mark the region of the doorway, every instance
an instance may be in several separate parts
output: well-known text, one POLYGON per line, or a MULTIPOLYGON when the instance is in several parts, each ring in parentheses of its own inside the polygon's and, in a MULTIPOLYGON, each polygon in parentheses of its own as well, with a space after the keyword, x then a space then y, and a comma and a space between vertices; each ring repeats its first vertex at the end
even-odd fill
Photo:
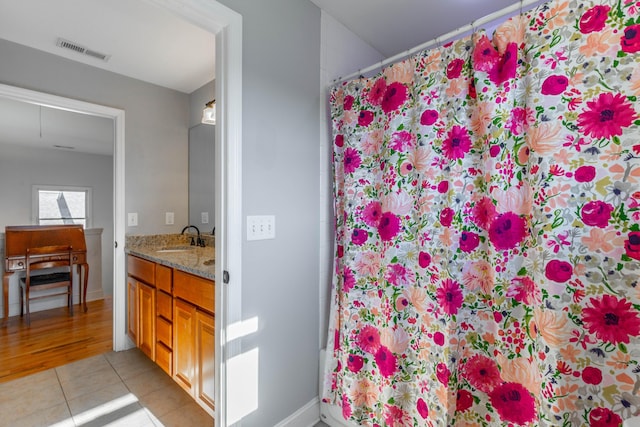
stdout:
MULTIPOLYGON (((239 341, 226 344, 226 332, 228 325, 241 322, 241 273, 242 217, 241 201, 242 115, 242 18, 237 13, 215 1, 205 2, 194 0, 185 0, 179 3, 171 0, 147 0, 148 2, 164 8, 174 14, 215 34, 216 38, 216 102, 218 106, 216 133, 216 195, 216 262, 215 273, 220 286, 216 286, 216 397, 216 425, 226 426, 228 403, 226 399, 227 366, 226 360, 240 353, 239 341), (229 286, 222 286, 223 273, 229 273, 229 286)), ((0 84, 0 95, 15 100, 113 119, 114 125, 114 237, 113 348, 118 351, 128 348, 130 344, 126 335, 126 300, 124 243, 125 239, 125 111, 113 108, 0 84)))

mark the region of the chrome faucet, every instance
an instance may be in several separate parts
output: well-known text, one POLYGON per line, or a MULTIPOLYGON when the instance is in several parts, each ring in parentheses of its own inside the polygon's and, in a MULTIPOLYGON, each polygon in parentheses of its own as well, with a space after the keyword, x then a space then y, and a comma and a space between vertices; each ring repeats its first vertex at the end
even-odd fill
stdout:
POLYGON ((197 234, 197 242, 196 240, 195 242, 193 237, 191 237, 191 245, 196 245, 201 247, 205 247, 205 244, 204 239, 202 239, 200 235, 200 231, 196 226, 192 225, 189 225, 185 227, 181 230, 183 231, 180 233, 184 235, 185 231, 189 229, 189 228, 193 228, 196 230, 197 234))

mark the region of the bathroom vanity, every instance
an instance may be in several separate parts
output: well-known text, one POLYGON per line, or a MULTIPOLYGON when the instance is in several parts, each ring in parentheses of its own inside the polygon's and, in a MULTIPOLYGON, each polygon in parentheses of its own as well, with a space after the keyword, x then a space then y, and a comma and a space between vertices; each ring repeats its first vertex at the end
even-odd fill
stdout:
POLYGON ((192 246, 178 236, 168 236, 170 240, 143 239, 127 245, 128 335, 140 350, 156 363, 195 399, 197 403, 213 416, 214 409, 215 335, 215 309, 214 250, 212 244, 204 247, 192 246))

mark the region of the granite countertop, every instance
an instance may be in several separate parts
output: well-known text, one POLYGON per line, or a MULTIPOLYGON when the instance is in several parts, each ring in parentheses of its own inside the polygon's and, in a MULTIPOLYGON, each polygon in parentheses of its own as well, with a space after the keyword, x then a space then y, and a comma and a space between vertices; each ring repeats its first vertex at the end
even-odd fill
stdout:
POLYGON ((144 259, 205 278, 215 280, 215 244, 213 236, 203 236, 206 246, 202 247, 190 245, 192 235, 171 235, 127 236, 126 240, 125 253, 137 256, 144 259))

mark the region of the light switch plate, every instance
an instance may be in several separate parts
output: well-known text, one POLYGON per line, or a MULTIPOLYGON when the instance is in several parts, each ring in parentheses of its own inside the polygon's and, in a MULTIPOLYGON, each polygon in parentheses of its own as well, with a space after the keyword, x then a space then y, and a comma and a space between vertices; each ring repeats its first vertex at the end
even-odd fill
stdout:
POLYGON ((165 221, 166 225, 173 225, 174 223, 174 212, 166 212, 165 215, 165 221))
POLYGON ((201 212, 201 223, 204 224, 208 224, 209 222, 209 212, 201 212))
POLYGON ((275 216, 271 215, 264 215, 262 216, 247 216, 247 240, 258 240, 275 239, 275 216))
POLYGON ((128 213, 128 220, 127 225, 131 227, 139 225, 138 224, 138 214, 136 213, 128 213))

